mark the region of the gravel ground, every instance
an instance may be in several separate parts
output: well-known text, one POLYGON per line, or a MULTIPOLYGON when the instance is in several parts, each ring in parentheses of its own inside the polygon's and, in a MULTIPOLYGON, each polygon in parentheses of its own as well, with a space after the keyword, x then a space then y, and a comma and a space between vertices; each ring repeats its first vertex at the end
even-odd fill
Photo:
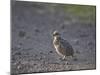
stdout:
POLYGON ((11 73, 14 74, 32 73, 45 72, 64 71, 80 70, 95 69, 96 67, 96 47, 95 49, 96 42, 95 37, 96 33, 95 26, 95 21, 89 20, 85 21, 80 19, 79 17, 75 16, 68 12, 66 12, 61 8, 59 4, 50 4, 44 3, 26 2, 21 2, 17 1, 12 3, 12 12, 11 16, 12 20, 11 31, 11 55, 11 73), (53 39, 52 37, 52 33, 54 30, 58 30, 62 35, 62 37, 68 41, 72 46, 75 52, 75 57, 73 58, 68 58, 68 61, 66 61, 60 60, 61 57, 57 54, 54 48, 52 43, 53 39))

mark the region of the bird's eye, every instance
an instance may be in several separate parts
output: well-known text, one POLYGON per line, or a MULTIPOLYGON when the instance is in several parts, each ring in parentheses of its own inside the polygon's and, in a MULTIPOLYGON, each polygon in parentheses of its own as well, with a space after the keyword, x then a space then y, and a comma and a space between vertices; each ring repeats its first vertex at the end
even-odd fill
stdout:
POLYGON ((55 35, 59 35, 59 33, 55 33, 55 35))

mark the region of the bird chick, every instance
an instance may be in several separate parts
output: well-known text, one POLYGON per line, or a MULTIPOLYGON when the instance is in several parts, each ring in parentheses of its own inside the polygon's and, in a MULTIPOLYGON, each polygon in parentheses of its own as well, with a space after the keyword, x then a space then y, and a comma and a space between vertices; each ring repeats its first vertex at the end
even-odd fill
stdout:
POLYGON ((67 56, 72 56, 73 58, 74 51, 72 47, 67 41, 62 38, 58 31, 54 31, 53 34, 53 42, 54 48, 55 48, 57 53, 61 56, 63 57, 64 60, 67 56))

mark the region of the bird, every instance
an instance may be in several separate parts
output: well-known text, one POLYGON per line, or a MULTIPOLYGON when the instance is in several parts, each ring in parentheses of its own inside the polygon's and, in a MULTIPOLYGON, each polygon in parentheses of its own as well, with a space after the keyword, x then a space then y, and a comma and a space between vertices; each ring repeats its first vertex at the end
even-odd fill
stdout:
POLYGON ((56 30, 53 32, 53 43, 54 47, 56 50, 57 53, 59 53, 57 54, 61 56, 64 61, 65 59, 66 58, 69 56, 72 56, 73 58, 74 52, 74 51, 70 43, 66 40, 61 37, 60 33, 56 30))

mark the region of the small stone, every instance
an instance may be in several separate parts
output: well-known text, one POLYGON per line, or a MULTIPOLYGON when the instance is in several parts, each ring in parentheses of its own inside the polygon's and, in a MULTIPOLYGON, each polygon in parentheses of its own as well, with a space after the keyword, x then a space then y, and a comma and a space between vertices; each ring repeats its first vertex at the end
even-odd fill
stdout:
POLYGON ((21 47, 20 43, 19 45, 18 43, 17 48, 20 49, 21 47))
POLYGON ((34 55, 34 57, 37 57, 37 55, 34 55))
POLYGON ((40 54, 43 54, 41 51, 40 54))
POLYGON ((61 29, 64 29, 66 27, 63 25, 62 24, 61 29))
POLYGON ((22 67, 19 65, 18 64, 17 69, 20 69, 22 67))
POLYGON ((88 37, 88 34, 80 34, 80 37, 88 37))
POLYGON ((36 30, 34 31, 39 33, 40 31, 38 29, 34 29, 36 30))
POLYGON ((37 65, 35 62, 34 65, 37 65))
POLYGON ((24 31, 19 31, 19 37, 21 37, 21 38, 25 36, 26 34, 26 32, 24 31))
POLYGON ((48 51, 51 53, 53 53, 53 51, 48 51))
POLYGON ((11 50, 14 50, 14 48, 11 48, 11 50))
POLYGON ((72 60, 76 61, 79 59, 75 58, 72 60))
POLYGON ((93 45, 93 42, 89 42, 88 44, 89 46, 93 45))
POLYGON ((42 57, 39 57, 39 60, 42 60, 42 57))
POLYGON ((18 63, 13 63, 13 65, 16 65, 18 63))

